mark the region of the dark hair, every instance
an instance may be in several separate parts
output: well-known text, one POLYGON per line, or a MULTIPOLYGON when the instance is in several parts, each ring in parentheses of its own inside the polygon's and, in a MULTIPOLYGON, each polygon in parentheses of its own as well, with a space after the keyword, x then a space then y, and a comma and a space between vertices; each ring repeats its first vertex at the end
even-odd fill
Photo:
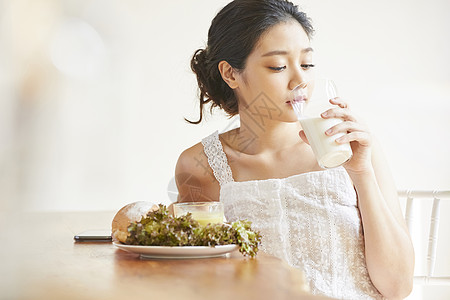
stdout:
POLYGON ((199 49, 195 51, 191 61, 191 69, 196 75, 199 89, 200 109, 200 116, 198 121, 185 120, 193 124, 198 124, 202 121, 204 105, 211 102, 211 112, 215 106, 223 109, 230 117, 238 114, 238 102, 233 90, 228 86, 222 78, 218 68, 219 62, 226 60, 235 70, 242 71, 245 67, 246 61, 262 34, 271 27, 281 22, 286 22, 293 19, 300 23, 310 39, 314 31, 310 20, 304 12, 299 11, 297 6, 287 0, 235 0, 224 7, 213 20, 209 29, 206 49, 199 49))

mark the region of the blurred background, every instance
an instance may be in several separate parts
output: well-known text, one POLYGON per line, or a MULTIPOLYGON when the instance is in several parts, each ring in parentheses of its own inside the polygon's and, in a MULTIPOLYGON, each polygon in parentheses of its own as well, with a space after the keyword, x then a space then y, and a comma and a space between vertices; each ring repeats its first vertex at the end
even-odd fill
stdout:
MULTIPOLYGON (((51 210, 76 210, 115 209, 123 204, 138 200, 167 201, 167 184, 174 173, 174 166, 180 152, 215 130, 226 128, 229 121, 221 112, 207 118, 207 122, 197 126, 185 123, 184 117, 195 119, 198 115, 196 80, 189 67, 190 57, 196 49, 205 46, 211 18, 229 1, 171 1, 161 2, 138 0, 127 1, 85 0, 0 0, 0 209, 51 210)), ((450 170, 449 141, 450 113, 450 17, 450 3, 444 0, 420 1, 378 1, 374 3, 361 3, 354 1, 306 1, 296 2, 312 18, 316 31, 313 43, 316 53, 315 62, 327 76, 335 79, 340 93, 364 119, 383 144, 399 189, 449 189, 450 170)))
MULTIPOLYGON (((189 67, 190 57, 196 49, 205 46, 208 28, 213 17, 229 1, 213 0, 181 1, 111 0, 0 0, 0 211, 22 210, 29 211, 117 210, 125 204, 136 201, 168 202, 167 185, 173 176, 177 158, 182 151, 213 131, 226 128, 230 121, 219 111, 200 125, 188 125, 183 118, 198 118, 196 80, 189 67)), ((449 129, 450 95, 450 2, 446 0, 414 1, 399 0, 361 1, 304 0, 295 2, 312 18, 316 31, 313 43, 317 64, 327 76, 336 80, 340 94, 365 121, 383 145, 399 189, 450 189, 449 129)), ((450 214, 450 208, 444 206, 445 214, 450 214)))

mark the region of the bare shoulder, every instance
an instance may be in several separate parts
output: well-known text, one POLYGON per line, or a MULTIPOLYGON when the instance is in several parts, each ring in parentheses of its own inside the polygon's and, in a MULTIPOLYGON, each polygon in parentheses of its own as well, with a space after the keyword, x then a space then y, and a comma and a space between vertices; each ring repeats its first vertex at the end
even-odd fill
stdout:
POLYGON ((178 202, 207 201, 219 201, 219 192, 220 186, 213 174, 213 172, 208 163, 207 158, 203 150, 203 145, 199 143, 181 152, 176 165, 175 174, 175 179, 179 193, 178 202))

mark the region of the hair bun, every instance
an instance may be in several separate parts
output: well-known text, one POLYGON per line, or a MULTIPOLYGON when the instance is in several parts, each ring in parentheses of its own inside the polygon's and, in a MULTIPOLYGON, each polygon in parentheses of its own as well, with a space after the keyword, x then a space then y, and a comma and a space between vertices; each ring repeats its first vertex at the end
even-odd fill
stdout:
POLYGON ((206 68, 207 62, 207 58, 206 49, 197 49, 194 54, 191 61, 191 68, 193 72, 197 75, 197 80, 200 89, 202 93, 204 89, 204 83, 205 83, 207 79, 206 68))

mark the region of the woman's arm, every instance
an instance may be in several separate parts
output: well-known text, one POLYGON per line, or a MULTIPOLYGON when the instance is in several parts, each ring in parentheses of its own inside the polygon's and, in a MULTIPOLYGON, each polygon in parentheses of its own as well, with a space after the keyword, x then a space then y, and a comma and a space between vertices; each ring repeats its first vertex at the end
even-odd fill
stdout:
POLYGON ((355 187, 358 197, 358 202, 361 215, 364 233, 366 262, 371 280, 380 292, 389 299, 402 299, 411 293, 414 268, 414 252, 411 240, 399 205, 396 187, 388 167, 378 143, 374 142, 372 148, 372 169, 362 173, 349 173, 355 187))
POLYGON ((344 165, 354 185, 358 198, 358 204, 361 215, 365 242, 365 252, 368 271, 372 281, 378 290, 389 299, 401 299, 405 297, 411 292, 414 268, 414 251, 407 227, 400 208, 396 187, 386 161, 379 145, 372 136, 364 124, 359 122, 352 112, 347 108, 347 104, 338 98, 329 101, 337 106, 327 111, 325 118, 337 117, 345 121, 335 126, 327 134, 331 135, 340 132, 346 133, 340 138, 336 140, 340 143, 350 142, 353 153, 352 159, 344 165))
POLYGON ((213 172, 208 163, 207 158, 203 151, 203 145, 199 143, 182 152, 177 162, 175 170, 175 179, 178 191, 178 198, 177 202, 198 202, 219 201, 219 192, 220 188, 219 184, 215 178, 213 172))

